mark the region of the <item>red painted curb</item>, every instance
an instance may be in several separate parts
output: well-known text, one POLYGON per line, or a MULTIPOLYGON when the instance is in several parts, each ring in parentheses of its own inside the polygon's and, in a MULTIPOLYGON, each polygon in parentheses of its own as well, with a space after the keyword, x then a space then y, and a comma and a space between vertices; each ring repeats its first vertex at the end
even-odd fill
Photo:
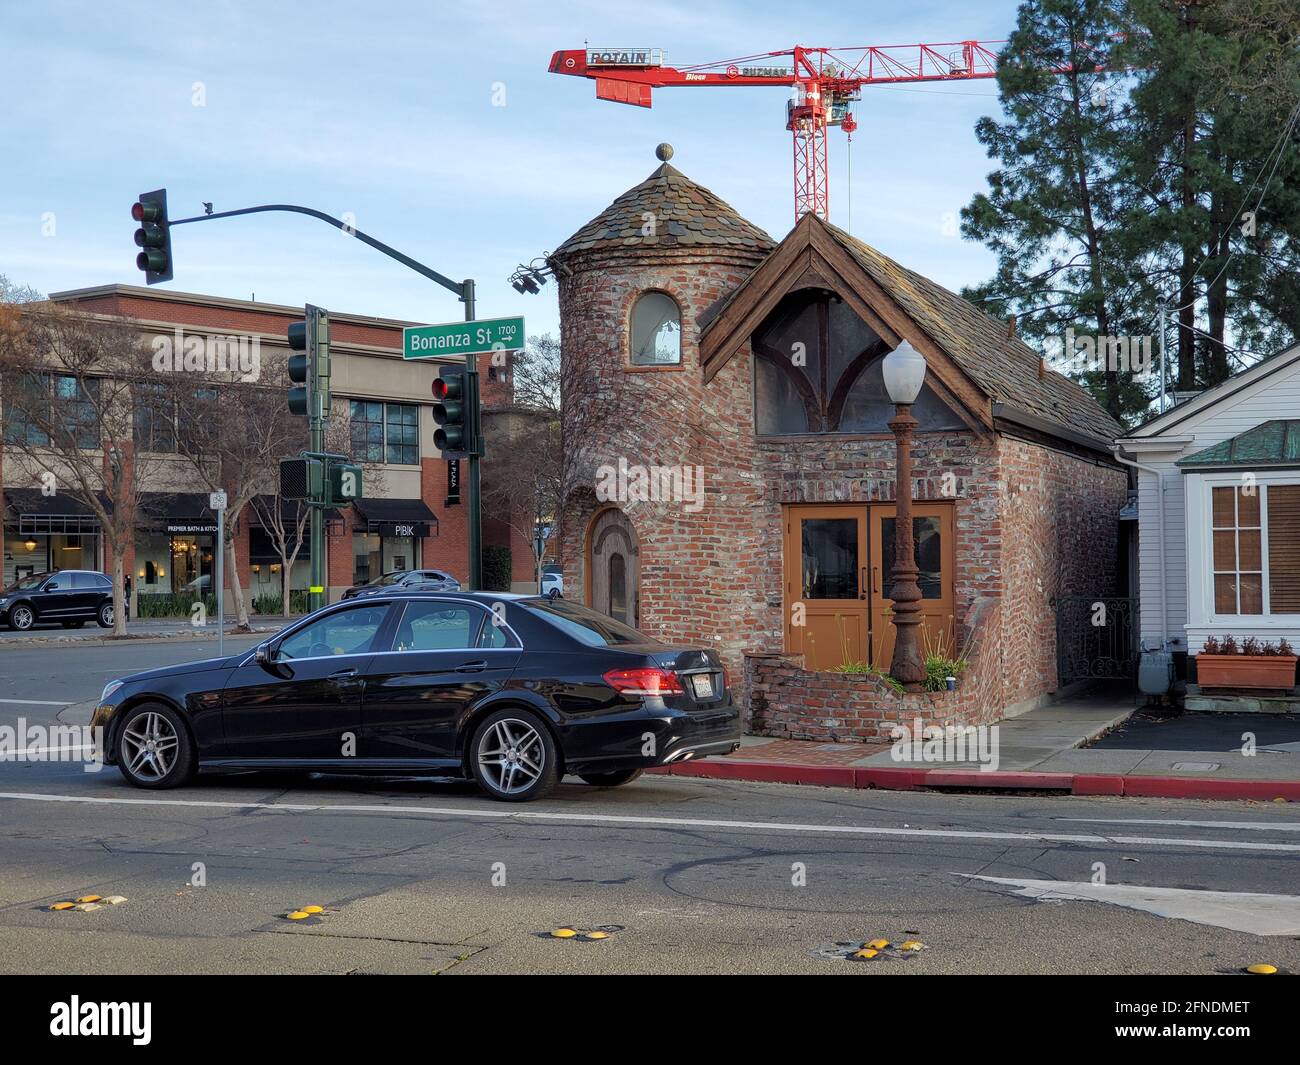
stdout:
POLYGON ((822 766, 746 761, 701 760, 653 768, 649 772, 677 776, 737 780, 850 788, 854 787, 854 768, 846 766, 822 766))
POLYGON ((936 769, 925 772, 923 784, 928 787, 996 788, 1070 791, 1074 778, 1072 774, 1052 773, 951 770, 936 769))
POLYGON ((1121 796, 1125 794, 1125 778, 1121 775, 1106 775, 1076 774, 1073 779, 1072 794, 1084 796, 1121 796))
POLYGON ((905 790, 932 787, 1063 791, 1082 796, 1119 796, 1234 800, 1271 800, 1281 798, 1300 803, 1300 781, 1272 781, 1142 776, 1137 775, 1006 772, 878 767, 826 766, 716 759, 651 768, 650 773, 677 776, 862 789, 905 790))
POLYGON ((1200 778, 1177 778, 1130 775, 1124 778, 1124 796, 1211 799, 1238 799, 1271 800, 1279 797, 1300 802, 1300 781, 1267 781, 1200 778))

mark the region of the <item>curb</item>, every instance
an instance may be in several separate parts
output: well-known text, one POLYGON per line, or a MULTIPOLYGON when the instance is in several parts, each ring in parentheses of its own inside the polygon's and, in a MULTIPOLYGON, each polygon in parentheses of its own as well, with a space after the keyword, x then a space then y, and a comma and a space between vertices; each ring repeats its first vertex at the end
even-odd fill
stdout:
POLYGON ((647 772, 675 776, 860 789, 909 790, 938 788, 1051 791, 1083 796, 1112 796, 1230 800, 1286 800, 1300 803, 1300 780, 1255 780, 1009 771, 992 772, 946 769, 870 768, 847 766, 809 766, 786 763, 700 760, 702 761, 653 768, 647 772))
MULTIPOLYGON (((214 628, 209 631, 190 632, 183 630, 175 632, 135 634, 129 633, 124 637, 98 636, 64 636, 51 633, 31 636, 14 636, 7 633, 0 639, 0 648, 12 645, 21 646, 128 646, 140 644, 177 641, 216 641, 216 632, 214 628)), ((262 635, 279 631, 279 629, 256 628, 251 632, 226 631, 225 636, 231 638, 262 635)))

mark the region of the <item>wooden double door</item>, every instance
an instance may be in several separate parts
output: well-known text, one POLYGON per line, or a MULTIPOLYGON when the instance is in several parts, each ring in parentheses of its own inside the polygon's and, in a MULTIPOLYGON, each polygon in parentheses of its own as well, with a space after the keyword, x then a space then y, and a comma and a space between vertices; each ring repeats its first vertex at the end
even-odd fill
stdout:
MULTIPOLYGON (((784 565, 785 649, 803 653, 806 669, 826 670, 853 663, 867 663, 886 672, 891 662, 895 631, 889 594, 896 515, 894 504, 829 504, 825 505, 790 505, 785 510, 784 565)), ((913 503, 913 529, 925 635, 932 643, 942 637, 952 644, 954 620, 954 510, 952 502, 913 503)))

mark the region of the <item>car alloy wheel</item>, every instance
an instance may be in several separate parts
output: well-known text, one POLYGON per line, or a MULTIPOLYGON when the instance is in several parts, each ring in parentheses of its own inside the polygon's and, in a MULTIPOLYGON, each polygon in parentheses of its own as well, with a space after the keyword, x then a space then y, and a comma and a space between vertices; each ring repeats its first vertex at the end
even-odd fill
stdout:
POLYGON ((537 799, 549 793, 559 781, 562 757, 543 719, 533 711, 521 708, 503 708, 491 713, 478 724, 468 749, 469 768, 481 788, 492 798, 510 802, 525 802, 537 799))
POLYGON ((479 739, 477 758, 480 769, 496 790, 505 795, 515 795, 527 791, 543 774, 547 767, 546 748, 537 729, 525 721, 515 718, 503 718, 493 723, 479 739))
POLYGON ((23 605, 15 608, 11 611, 10 622, 15 630, 25 631, 31 628, 35 620, 33 612, 30 607, 23 605))
POLYGON ((162 782, 173 769, 180 754, 180 739, 174 726, 162 713, 149 711, 134 717, 126 726, 122 734, 121 751, 124 767, 131 776, 146 784, 162 782))
POLYGON ((97 619, 100 626, 106 628, 112 628, 114 620, 114 610, 111 603, 104 603, 99 610, 97 619))

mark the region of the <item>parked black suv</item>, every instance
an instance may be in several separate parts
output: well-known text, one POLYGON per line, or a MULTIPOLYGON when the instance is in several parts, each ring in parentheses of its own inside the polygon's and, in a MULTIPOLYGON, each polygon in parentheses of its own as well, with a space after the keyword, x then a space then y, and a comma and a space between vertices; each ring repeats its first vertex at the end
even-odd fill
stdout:
POLYGON ((101 627, 110 628, 113 623, 112 585, 110 578, 100 572, 80 570, 62 570, 36 574, 23 578, 0 593, 0 624, 21 631, 29 630, 37 623, 60 623, 66 628, 79 628, 89 620, 95 620, 101 627))
POLYGON ((345 591, 342 598, 347 599, 390 593, 459 591, 461 587, 457 579, 443 571, 431 569, 393 571, 366 583, 352 586, 345 591))

